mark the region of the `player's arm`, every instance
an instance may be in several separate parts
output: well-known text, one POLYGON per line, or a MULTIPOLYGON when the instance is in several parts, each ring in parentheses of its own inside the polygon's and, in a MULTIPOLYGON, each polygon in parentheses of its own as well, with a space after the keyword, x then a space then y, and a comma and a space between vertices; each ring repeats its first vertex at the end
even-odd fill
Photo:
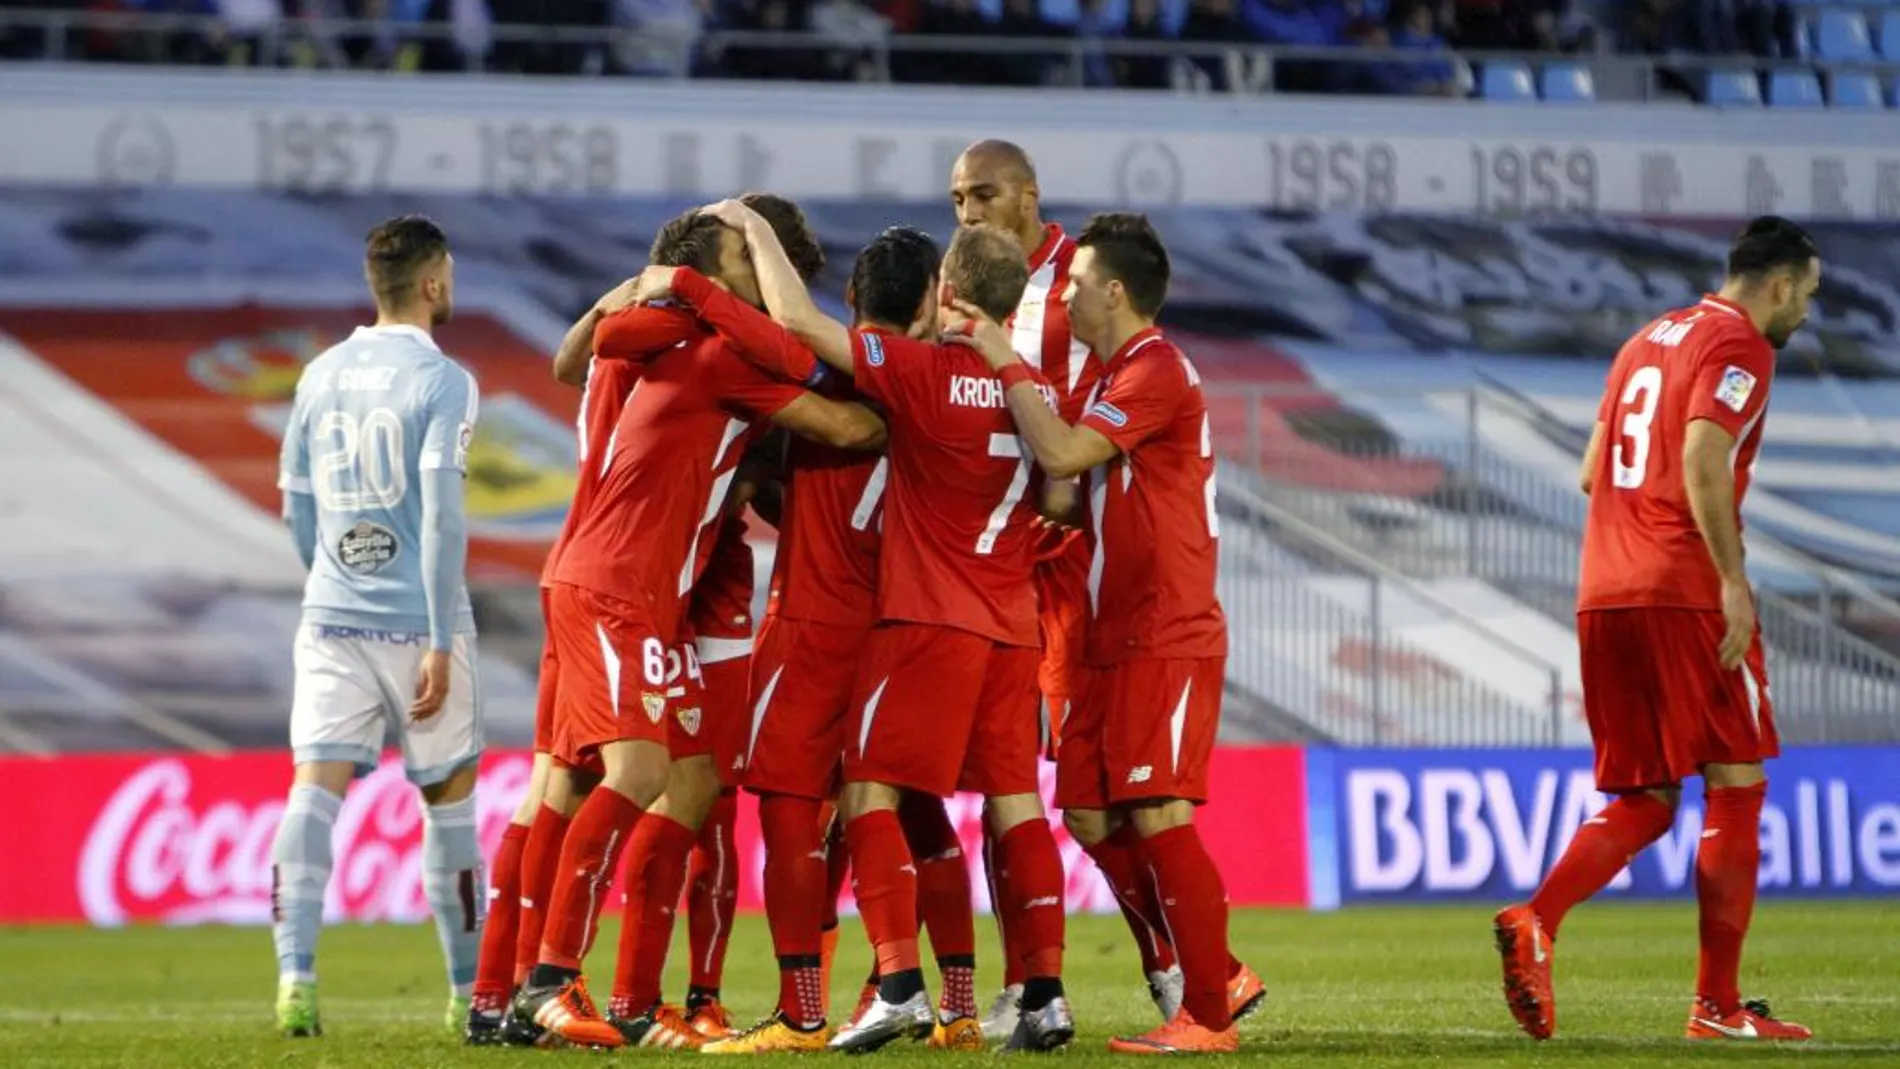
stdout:
POLYGON ((826 365, 820 362, 812 349, 789 330, 691 268, 649 270, 674 270, 670 285, 673 293, 696 309, 705 323, 730 342, 747 361, 775 376, 808 386, 816 385, 828 372, 826 365))
POLYGON ((1579 476, 1579 486, 1584 494, 1588 495, 1592 492, 1596 468, 1600 458, 1605 432, 1605 423, 1600 420, 1595 424, 1582 460, 1579 476))
POLYGON ((280 473, 278 485, 282 493, 282 517, 293 538, 296 550, 306 571, 314 565, 317 536, 317 515, 310 470, 305 409, 300 388, 288 419, 280 453, 280 473))
POLYGON ((451 648, 457 611, 461 602, 467 555, 467 528, 463 485, 479 400, 471 376, 453 366, 439 376, 428 401, 428 414, 419 460, 422 524, 420 534, 421 577, 428 618, 430 650, 444 652, 451 648))
POLYGON ((1072 527, 1080 525, 1082 510, 1082 499, 1078 479, 1059 479, 1050 477, 1045 480, 1040 502, 1043 517, 1059 525, 1072 527))
POLYGON ((1041 393, 1001 327, 973 306, 958 300, 956 310, 970 322, 969 334, 953 334, 945 339, 976 348, 1004 383, 1006 404, 1022 438, 1028 443, 1037 463, 1051 480, 1066 480, 1114 458, 1121 451, 1114 442, 1085 424, 1071 425, 1062 420, 1041 393))
POLYGON ((594 354, 596 331, 602 319, 613 312, 632 306, 636 279, 628 279, 606 293, 567 330, 553 361, 553 375, 559 382, 578 387, 585 385, 589 363, 594 354))
POLYGON ((853 354, 848 326, 824 313, 811 298, 810 292, 786 256, 775 233, 762 217, 735 199, 708 208, 708 212, 742 231, 749 247, 762 298, 773 319, 787 329, 830 367, 848 375, 853 371, 853 354))
POLYGON ((840 402, 807 392, 776 410, 770 417, 772 423, 808 439, 837 448, 868 451, 882 450, 886 443, 886 427, 884 421, 867 406, 853 402, 840 402))
POLYGON ((1746 342, 1714 343, 1698 364, 1689 399, 1682 457, 1684 489, 1698 530, 1721 581, 1721 597, 1726 629, 1719 651, 1724 669, 1740 665, 1753 641, 1756 622, 1752 593, 1748 587, 1736 500, 1732 453, 1738 441, 1763 414, 1773 371, 1773 351, 1758 337, 1752 337, 1746 342))
POLYGON ((767 523, 775 529, 779 527, 783 506, 783 474, 785 469, 786 433, 774 431, 749 450, 742 460, 728 498, 727 513, 735 516, 749 506, 767 523))

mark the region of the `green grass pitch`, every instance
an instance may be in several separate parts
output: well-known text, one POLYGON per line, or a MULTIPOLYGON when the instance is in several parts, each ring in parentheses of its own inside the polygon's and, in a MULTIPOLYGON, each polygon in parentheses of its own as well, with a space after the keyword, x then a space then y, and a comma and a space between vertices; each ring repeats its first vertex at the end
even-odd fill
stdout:
MULTIPOLYGON (((1693 980, 1696 925, 1692 906, 1605 905, 1580 909, 1565 927, 1557 958, 1559 1037, 1539 1045, 1517 1033, 1501 1001, 1487 910, 1468 907, 1364 908, 1329 914, 1261 910, 1235 911, 1234 944, 1269 985, 1268 1007, 1243 1025, 1243 1053, 1230 1061, 1291 1066, 1652 1066, 1702 1064, 1900 1066, 1900 901, 1823 904, 1763 904, 1757 915, 1745 966, 1744 991, 1773 999, 1778 1012, 1814 1027, 1823 1040, 1802 1048, 1691 1044, 1679 1039, 1693 980)), ((272 1031, 274 965, 268 932, 260 929, 0 929, 0 1067, 198 1069, 229 1066, 338 1067, 530 1066, 693 1056, 634 1052, 615 1054, 464 1049, 439 1030, 445 999, 433 931, 417 927, 341 927, 326 931, 319 958, 326 1036, 319 1040, 284 1041, 272 1031)), ((1101 1049, 1111 1032, 1146 1029, 1154 1016, 1119 918, 1072 918, 1067 979, 1082 1033, 1063 1064, 1127 1063, 1101 1049)), ((725 993, 736 1014, 748 1020, 770 1008, 776 982, 762 918, 745 917, 737 929, 728 963, 725 993)), ((847 922, 833 996, 849 1008, 868 957, 859 928, 847 922)), ((947 1060, 920 1047, 892 1047, 868 1059, 881 1064, 947 1060)), ((602 997, 609 985, 614 929, 608 928, 591 963, 602 997)), ((684 982, 677 948, 667 990, 677 998, 684 982)), ((981 951, 993 955, 987 919, 978 918, 981 951)), ((980 997, 994 993, 993 973, 979 987, 980 997)))

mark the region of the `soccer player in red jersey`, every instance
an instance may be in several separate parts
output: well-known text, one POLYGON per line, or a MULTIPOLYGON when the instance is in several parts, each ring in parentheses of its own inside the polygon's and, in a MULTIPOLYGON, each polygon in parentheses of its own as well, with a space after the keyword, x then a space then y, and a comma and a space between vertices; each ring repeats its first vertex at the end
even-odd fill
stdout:
POLYGON ((1183 1005, 1173 1018, 1144 1036, 1113 1040, 1110 1049, 1132 1053, 1236 1050, 1235 1011, 1261 998, 1258 981, 1227 952, 1227 901, 1221 878, 1193 823, 1194 808, 1207 798, 1207 768, 1218 727, 1226 650, 1226 623, 1215 590, 1218 547, 1214 465, 1206 406, 1193 364, 1153 326, 1170 279, 1167 253, 1150 224, 1140 215, 1107 214, 1093 217, 1079 238, 1066 298, 1074 329, 1097 353, 1108 353, 1102 380, 1079 423, 1068 425, 1020 383, 1022 369, 1004 331, 981 322, 971 341, 1009 382, 1008 407, 1039 466, 1055 479, 1090 472, 1089 491, 1094 543, 1088 586, 1091 614, 1086 633, 1087 675, 1070 715, 1058 757, 1058 799, 1071 832, 1095 857, 1121 899, 1132 903, 1145 866, 1155 892, 1135 908, 1158 912, 1154 925, 1170 931, 1184 976, 1183 1005))
MULTIPOLYGON (((1011 902, 1031 964, 1013 1047, 1047 1050, 1067 1043, 1075 1026, 1061 984, 1063 871, 1037 790, 1036 636, 1032 591, 1031 470, 1002 407, 1003 386, 967 348, 926 343, 879 330, 852 331, 816 309, 762 221, 729 201, 716 210, 744 227, 768 309, 827 364, 852 374, 859 390, 885 407, 893 426, 877 599, 879 620, 863 651, 852 699, 858 722, 848 731, 841 808, 862 910, 879 958, 880 991, 870 1008, 828 1044, 835 1050, 864 1051, 932 1030, 934 1018, 918 963, 917 872, 895 810, 907 790, 943 797, 960 788, 982 792, 1011 882, 1011 902)), ((1015 239, 985 227, 960 230, 943 264, 944 287, 1000 320, 1015 309, 1027 280, 1026 262, 1015 239)))
POLYGON ((734 502, 721 523, 708 564, 693 590, 686 621, 692 632, 703 684, 705 733, 720 780, 719 796, 702 824, 687 875, 687 906, 690 960, 689 988, 685 1009, 689 1025, 711 1040, 733 1035, 730 1016, 719 994, 738 890, 739 860, 734 843, 737 809, 735 792, 743 776, 753 629, 754 558, 743 517, 744 503, 734 502))
MULTIPOLYGON (((601 896, 624 843, 648 860, 630 889, 629 922, 664 945, 698 823, 718 791, 710 754, 673 762, 668 748, 692 746, 687 717, 667 715, 668 652, 677 646, 683 603, 711 551, 708 525, 720 514, 745 445, 769 422, 842 446, 882 444, 882 423, 864 407, 834 403, 791 384, 812 374, 812 368, 780 368, 778 379, 741 360, 724 341, 709 335, 648 360, 602 457, 602 484, 590 508, 578 519, 553 575, 550 630, 560 668, 554 742, 563 764, 599 770, 603 779, 580 806, 562 844, 538 961, 511 1011, 570 1042, 609 1047, 661 1035, 666 1045, 695 1046, 700 1040, 672 1009, 658 1005, 658 968, 641 968, 635 993, 652 995, 650 1009, 617 1025, 601 1020, 579 978, 579 966, 597 919, 601 896), (668 809, 638 819, 666 791, 668 809)), ((655 243, 655 260, 693 265, 722 280, 734 299, 757 300, 758 288, 740 235, 711 219, 691 213, 667 225, 655 243)))
MULTIPOLYGON (((804 441, 789 442, 779 524, 780 536, 767 612, 753 663, 753 708, 741 744, 746 786, 760 798, 760 822, 765 845, 765 902, 781 971, 780 1001, 772 1015, 736 1038, 704 1048, 714 1054, 820 1050, 828 1040, 820 965, 826 870, 821 807, 838 789, 848 701, 856 659, 872 623, 883 497, 888 464, 885 458, 804 441)), ((922 337, 935 331, 935 245, 912 231, 909 238, 883 236, 858 258, 846 296, 864 324, 922 337)), ((762 314, 729 305, 733 314, 707 320, 746 352, 779 346, 808 355, 808 350, 762 314)), ((657 287, 696 305, 708 291, 708 283, 688 272, 649 272, 657 287)), ((852 397, 848 379, 836 378, 824 388, 836 397, 852 397)))
MULTIPOLYGON (((548 796, 553 767, 552 736, 558 665, 551 642, 544 641, 538 685, 533 764, 529 787, 512 818, 492 864, 489 919, 484 928, 478 971, 465 1033, 468 1043, 482 1045, 497 1042, 509 996, 530 969, 541 940, 540 905, 545 900, 561 839, 578 799, 573 798, 564 773, 559 779, 558 796, 548 796)), ((579 460, 573 504, 551 549, 539 581, 544 621, 554 570, 578 515, 585 511, 600 483, 600 467, 587 461, 589 453, 604 449, 639 373, 639 362, 696 334, 696 322, 690 314, 671 309, 633 307, 629 283, 608 292, 571 328, 555 359, 557 377, 574 367, 582 369, 573 384, 587 383, 579 414, 579 460), (601 359, 591 375, 585 370, 594 351, 601 359)))
MULTIPOLYGON (((1022 147, 1006 141, 986 140, 971 145, 957 158, 950 180, 950 200, 961 224, 992 226, 1013 234, 1029 254, 1029 282, 1012 318, 1006 325, 1014 348, 1021 360, 1042 373, 1056 393, 1058 410, 1066 422, 1075 422, 1101 373, 1101 361, 1072 333, 1064 296, 1077 246, 1057 223, 1042 221, 1036 170, 1022 147)), ((1054 757, 1079 666, 1087 608, 1088 541, 1082 532, 1051 521, 1041 524, 1035 579, 1043 653, 1039 676, 1049 757, 1054 757)), ((1150 927, 1139 912, 1122 910, 1141 951, 1143 971, 1164 1021, 1180 1004, 1181 975, 1165 933, 1150 927)), ((1005 986, 982 1019, 984 1034, 991 1038, 1005 1037, 1014 1026, 1022 990, 1024 961, 1000 910, 997 915, 1004 942, 1005 986)), ((993 838, 985 835, 985 860, 994 902, 1007 900, 1005 890, 997 884, 998 866, 992 863, 993 838)))
POLYGON ((1821 275, 1817 247, 1804 229, 1772 215, 1751 221, 1731 245, 1723 289, 1645 325, 1622 347, 1610 371, 1579 481, 1590 498, 1581 557, 1578 625, 1585 707, 1595 749, 1596 785, 1615 800, 1581 827, 1528 903, 1505 908, 1494 920, 1507 1002, 1522 1029, 1541 1040, 1556 1030, 1550 965, 1559 928, 1569 910, 1602 889, 1641 851, 1671 828, 1685 777, 1703 776, 1707 809, 1696 860, 1701 960, 1685 1034, 1692 1039, 1808 1039, 1808 1028, 1772 1018, 1765 1003, 1742 1001, 1738 966, 1756 895, 1766 760, 1780 752, 1754 603, 1744 567, 1740 508, 1750 482, 1779 350, 1803 323, 1821 275))

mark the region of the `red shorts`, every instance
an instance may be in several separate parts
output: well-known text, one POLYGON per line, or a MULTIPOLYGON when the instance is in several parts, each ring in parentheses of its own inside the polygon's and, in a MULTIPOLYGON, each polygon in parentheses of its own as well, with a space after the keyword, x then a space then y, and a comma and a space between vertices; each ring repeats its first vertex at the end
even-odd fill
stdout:
POLYGON ((667 743, 666 655, 663 634, 629 604, 571 585, 558 583, 548 590, 548 641, 558 664, 551 752, 568 766, 599 770, 598 747, 608 742, 631 739, 667 743))
POLYGON ((1059 729, 1075 693, 1074 682, 1081 669, 1080 661, 1088 606, 1087 579, 1092 555, 1085 537, 1071 533, 1056 553, 1038 562, 1034 574, 1039 601, 1038 619, 1043 648, 1038 680, 1043 702, 1043 715, 1047 738, 1046 755, 1054 760, 1059 739, 1059 729))
POLYGON ((539 589, 544 625, 544 639, 537 682, 537 700, 533 740, 533 749, 536 754, 553 753, 554 727, 558 679, 558 660, 555 655, 550 622, 550 588, 544 586, 539 589))
POLYGON ((1674 785, 1712 763, 1755 763, 1778 755, 1779 747, 1759 630, 1741 667, 1724 671, 1717 652, 1726 628, 1721 612, 1674 608, 1632 608, 1578 612, 1578 629, 1585 711, 1594 742, 1597 787, 1605 793, 1674 785))
POLYGON ((822 800, 836 796, 840 780, 852 688, 870 629, 768 616, 761 627, 752 661, 753 706, 745 744, 746 786, 750 791, 822 800))
POLYGON ((854 714, 845 754, 844 781, 882 783, 946 797, 960 789, 993 797, 1037 792, 1038 694, 1035 681, 1040 653, 1034 647, 1010 646, 958 628, 906 623, 884 623, 873 629, 865 646, 851 701, 854 714))
POLYGON ((688 633, 666 655, 665 697, 668 711, 665 740, 671 758, 675 760, 713 756, 713 731, 709 728, 706 703, 707 696, 694 638, 688 633))
POLYGON ((724 788, 737 787, 742 781, 745 767, 744 749, 749 723, 747 708, 752 642, 751 636, 718 638, 701 635, 696 640, 703 691, 704 730, 724 788))
POLYGON ((1225 657, 1180 659, 1136 659, 1108 667, 1084 669, 1082 685, 1063 730, 1057 772, 1056 804, 1062 808, 1101 809, 1119 803, 1157 799, 1181 799, 1200 804, 1207 800, 1208 766, 1218 731, 1224 682, 1225 657))

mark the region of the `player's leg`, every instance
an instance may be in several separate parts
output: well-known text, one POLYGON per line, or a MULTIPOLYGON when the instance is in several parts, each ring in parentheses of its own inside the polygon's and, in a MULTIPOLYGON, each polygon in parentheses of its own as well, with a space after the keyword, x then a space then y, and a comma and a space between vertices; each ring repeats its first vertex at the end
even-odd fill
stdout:
POLYGON ((294 678, 290 736, 295 766, 293 783, 272 848, 273 937, 280 969, 276 1010, 279 1029, 287 1036, 321 1036, 316 983, 315 958, 326 889, 334 866, 332 836, 346 789, 355 775, 374 768, 382 746, 384 727, 383 697, 374 672, 361 650, 362 640, 341 635, 325 627, 306 623, 299 628, 293 650, 294 678))
POLYGON ((749 722, 747 699, 752 639, 701 639, 697 640, 704 687, 705 730, 709 733, 713 759, 722 789, 699 830, 698 840, 690 858, 687 880, 687 905, 690 963, 689 985, 685 1009, 688 1023, 708 1038, 725 1038, 734 1034, 730 1016, 719 995, 738 891, 739 867, 734 841, 737 812, 737 788, 743 774, 745 741, 749 722))
POLYGON ((1021 1004, 1006 1050, 1051 1050, 1066 1044, 1074 1035, 1074 1021, 1061 980, 1065 935, 1065 872, 1040 796, 1041 729, 1036 674, 1039 653, 1033 649, 995 645, 986 659, 984 685, 978 706, 985 711, 973 733, 958 786, 986 796, 985 818, 995 842, 996 868, 1004 897, 995 906, 1024 965, 1021 1004))
POLYGON ((1195 807, 1206 800, 1208 766, 1217 733, 1225 658, 1128 662, 1103 671, 1090 685, 1103 688, 1100 698, 1106 711, 1102 740, 1108 797, 1134 826, 1160 905, 1160 912, 1183 973, 1182 1011, 1171 1021, 1142 1036, 1112 1041, 1111 1049, 1133 1053, 1234 1051, 1239 1041, 1228 991, 1234 960, 1228 946, 1226 892, 1222 879, 1193 822, 1195 807))
POLYGON ((976 1018, 974 912, 969 871, 959 836, 940 797, 908 791, 899 804, 898 814, 908 848, 916 862, 919 927, 928 934, 941 982, 937 1016, 930 1043, 938 1049, 983 1049, 982 1029, 976 1018))
MULTIPOLYGON (((423 884, 444 952, 450 992, 446 1025, 453 1035, 462 1033, 470 1013, 470 998, 477 968, 484 916, 482 857, 476 825, 476 767, 486 742, 474 633, 456 634, 450 650, 451 675, 448 694, 439 713, 423 721, 400 719, 399 737, 407 776, 424 796, 423 884)), ((420 661, 414 648, 390 647, 371 650, 388 707, 397 709, 416 690, 420 661)))
POLYGON ((547 916, 538 961, 510 1011, 515 1017, 532 1021, 570 1043, 613 1047, 623 1043, 620 1033, 600 1017, 580 978, 582 961, 597 929, 598 917, 622 850, 642 812, 665 789, 670 758, 664 739, 664 645, 649 626, 614 605, 577 588, 558 585, 551 590, 554 621, 551 628, 562 663, 557 741, 563 761, 571 766, 597 758, 603 770, 601 780, 580 805, 564 837, 548 899, 547 916))
POLYGON ((1550 980, 1554 941, 1567 912, 1608 885, 1635 854, 1666 832, 1673 822, 1679 790, 1667 758, 1662 716, 1667 700, 1666 675, 1675 668, 1666 627, 1658 629, 1648 609, 1579 612, 1578 627, 1585 709, 1594 745, 1598 789, 1616 798, 1581 827, 1527 904, 1505 908, 1494 919, 1494 931, 1502 961, 1506 1001, 1521 1028, 1536 1039, 1548 1038, 1555 1030, 1554 996, 1550 980))
MULTIPOLYGON (((528 788, 519 802, 502 837, 490 868, 487 920, 483 928, 476 978, 465 1034, 466 1042, 479 1045, 500 1041, 501 1023, 516 980, 516 950, 519 944, 523 893, 522 861, 530 831, 541 806, 553 763, 552 752, 559 665, 552 642, 544 639, 537 683, 533 762, 528 788)), ((548 611, 548 590, 540 590, 544 625, 548 611)))
POLYGON ((515 947, 513 987, 519 989, 538 960, 555 872, 568 828, 582 801, 598 780, 596 775, 570 766, 551 754, 547 776, 522 849, 518 930, 515 947))
MULTIPOLYGON (((1075 694, 1060 729, 1063 741, 1057 755, 1057 802, 1069 834, 1091 857, 1113 893, 1140 953, 1143 971, 1163 1022, 1170 1020, 1180 1008, 1182 979, 1140 847, 1140 839, 1132 824, 1109 810, 1102 733, 1106 711, 1101 701, 1093 700, 1090 685, 1095 672, 1079 668, 1074 677, 1075 694)), ((1097 697, 1105 699, 1110 692, 1104 688, 1097 697)))
POLYGON ((989 640, 961 630, 914 625, 881 625, 870 636, 853 700, 858 720, 847 747, 841 806, 861 913, 877 953, 879 992, 869 1009, 832 1039, 830 1047, 851 1052, 870 1051, 904 1035, 927 1036, 935 1021, 919 964, 916 869, 896 811, 904 789, 946 796, 953 792, 976 718, 989 640))
POLYGON ((1724 627, 1720 614, 1701 613, 1701 650, 1708 661, 1698 675, 1703 699, 1693 707, 1672 702, 1669 735, 1672 760, 1698 763, 1705 784, 1705 817, 1697 852, 1697 884, 1700 947, 1695 998, 1686 1028, 1688 1038, 1803 1040, 1813 1036, 1806 1026, 1775 1019, 1764 1002, 1744 1002, 1739 977, 1741 955, 1756 899, 1760 857, 1760 820, 1767 784, 1764 761, 1780 752, 1759 634, 1742 666, 1724 672, 1715 655, 1724 627))
POLYGON ((675 747, 665 790, 636 825, 626 849, 626 899, 609 1018, 632 1045, 698 1050, 706 1038, 690 1026, 679 1007, 665 1004, 662 997, 663 972, 685 883, 688 864, 701 826, 720 793, 718 779, 710 753, 685 755, 675 747))

